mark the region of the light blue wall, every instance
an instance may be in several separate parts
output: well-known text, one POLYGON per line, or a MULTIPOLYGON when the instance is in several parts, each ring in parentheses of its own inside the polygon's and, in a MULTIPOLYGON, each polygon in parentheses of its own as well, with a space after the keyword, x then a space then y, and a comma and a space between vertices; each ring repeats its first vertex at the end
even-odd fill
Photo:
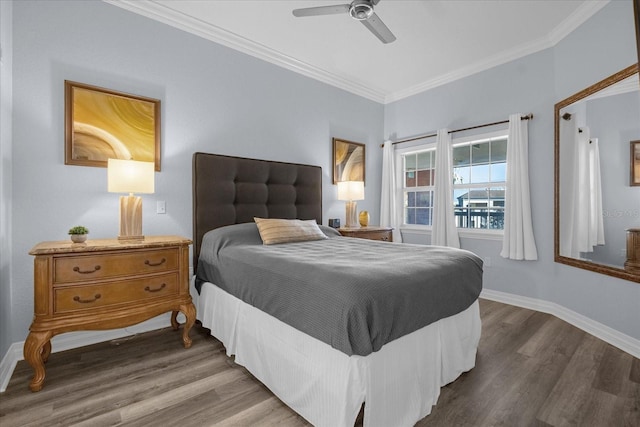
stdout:
MULTIPOLYGON (((344 218, 344 202, 336 201, 336 189, 331 180, 332 136, 366 143, 366 199, 358 203, 358 208, 370 210, 373 222, 378 219, 379 205, 381 149, 384 107, 379 104, 100 1, 20 1, 14 3, 13 86, 13 246, 12 315, 11 322, 0 325, 0 329, 9 336, 9 343, 25 340, 33 312, 33 259, 27 252, 39 241, 68 239, 66 232, 71 225, 84 224, 91 230, 90 238, 112 238, 118 233, 118 196, 107 192, 106 169, 64 165, 64 79, 160 99, 162 103, 162 171, 156 174, 156 194, 144 196, 143 229, 144 234, 192 235, 191 174, 192 153, 199 151, 319 165, 323 168, 324 222, 333 217, 344 218), (166 201, 167 215, 155 215, 155 205, 158 200, 166 201)), ((8 345, 5 340, 0 348, 0 354, 5 354, 8 345)))
MULTIPOLYGON (((385 135, 400 138, 427 133, 445 127, 453 129, 507 119, 510 113, 534 113, 534 119, 529 124, 529 161, 533 227, 539 255, 539 261, 513 261, 500 258, 501 242, 462 238, 461 243, 463 247, 491 260, 492 266, 485 269, 485 288, 556 303, 632 337, 640 339, 640 288, 638 284, 555 263, 553 259, 554 124, 553 117, 555 103, 636 62, 634 26, 631 1, 615 1, 607 5, 588 21, 554 47, 388 105, 385 109, 385 135)), ((404 232, 405 242, 428 243, 428 235, 404 232)))
POLYGON ((12 189, 11 180, 11 129, 11 111, 12 89, 11 85, 12 69, 12 3, 0 1, 0 44, 2 57, 0 63, 0 126, 0 277, 0 361, 12 342, 10 334, 10 328, 12 316, 11 295, 11 260, 12 256, 11 239, 11 193, 12 189))

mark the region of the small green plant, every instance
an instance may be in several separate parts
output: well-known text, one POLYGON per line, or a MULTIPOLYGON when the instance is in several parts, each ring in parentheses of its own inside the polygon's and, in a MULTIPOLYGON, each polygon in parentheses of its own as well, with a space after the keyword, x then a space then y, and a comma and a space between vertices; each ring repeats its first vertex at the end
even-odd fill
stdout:
POLYGON ((86 227, 82 226, 75 226, 70 229, 69 228, 68 234, 73 235, 82 235, 87 234, 90 232, 89 231, 86 227))

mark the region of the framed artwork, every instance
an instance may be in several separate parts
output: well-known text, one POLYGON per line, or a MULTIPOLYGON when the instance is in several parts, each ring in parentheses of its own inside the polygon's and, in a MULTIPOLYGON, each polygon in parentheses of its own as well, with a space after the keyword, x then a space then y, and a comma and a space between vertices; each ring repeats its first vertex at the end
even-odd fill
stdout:
POLYGON ((630 142, 631 147, 630 152, 630 186, 640 186, 640 140, 630 142))
POLYGON ((156 171, 160 171, 160 100, 138 96, 65 80, 65 164, 85 166, 106 167, 108 158, 154 162, 156 171))
POLYGON ((365 181, 365 144, 364 144, 333 138, 333 184, 342 181, 365 181))

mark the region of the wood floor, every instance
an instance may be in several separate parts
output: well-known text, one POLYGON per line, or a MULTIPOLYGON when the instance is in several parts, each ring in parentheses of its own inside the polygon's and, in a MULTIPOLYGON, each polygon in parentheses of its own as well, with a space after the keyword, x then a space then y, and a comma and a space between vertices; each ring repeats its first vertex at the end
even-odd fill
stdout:
MULTIPOLYGON (((44 390, 32 394, 27 387, 33 371, 24 361, 19 362, 6 391, 0 395, 0 423, 1 427, 20 426, 98 426, 115 425, 138 426, 301 426, 309 424, 283 404, 245 370, 225 355, 222 345, 201 327, 192 328, 193 347, 187 350, 182 348, 179 334, 168 328, 110 342, 52 354, 47 364, 47 374, 44 390)), ((475 368, 444 388, 431 414, 419 422, 417 426, 640 426, 640 361, 592 336, 550 315, 485 300, 480 301, 483 330, 475 368)))

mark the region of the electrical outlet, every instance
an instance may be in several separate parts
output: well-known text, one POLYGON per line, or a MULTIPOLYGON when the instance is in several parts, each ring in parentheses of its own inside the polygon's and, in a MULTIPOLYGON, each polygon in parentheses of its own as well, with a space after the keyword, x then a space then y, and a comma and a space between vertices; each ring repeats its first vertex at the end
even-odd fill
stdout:
POLYGON ((164 201, 157 201, 156 208, 156 213, 159 214, 166 214, 166 202, 164 201))

